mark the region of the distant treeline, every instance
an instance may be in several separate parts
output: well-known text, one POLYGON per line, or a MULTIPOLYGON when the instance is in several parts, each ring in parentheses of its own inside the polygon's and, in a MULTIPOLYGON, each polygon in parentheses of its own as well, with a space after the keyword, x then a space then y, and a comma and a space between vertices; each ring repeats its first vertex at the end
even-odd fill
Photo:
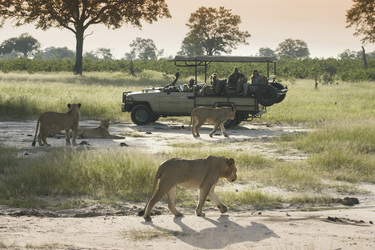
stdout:
MULTIPOLYGON (((366 70, 362 59, 336 59, 332 58, 324 59, 306 59, 300 60, 283 58, 278 61, 276 71, 278 79, 314 79, 328 84, 337 81, 375 81, 375 59, 368 59, 368 69, 366 70)), ((144 61, 136 60, 132 61, 128 60, 98 60, 84 59, 83 66, 83 72, 93 72, 97 71, 102 72, 124 72, 136 75, 145 70, 152 70, 161 72, 167 75, 172 75, 179 72, 182 77, 194 76, 194 68, 188 67, 177 67, 173 62, 166 60, 152 60, 144 61)), ((71 59, 33 60, 31 59, 20 58, 16 59, 0 59, 0 71, 6 73, 16 71, 26 71, 30 73, 43 72, 58 72, 62 71, 69 72, 73 72, 75 60, 71 59)), ((234 67, 239 67, 241 72, 249 77, 254 69, 259 70, 261 74, 267 75, 267 65, 263 63, 210 63, 207 68, 207 74, 217 73, 220 78, 225 78, 232 73, 234 67)), ((200 67, 197 74, 204 75, 204 67, 200 67)), ((273 65, 270 66, 270 75, 274 73, 273 65)))

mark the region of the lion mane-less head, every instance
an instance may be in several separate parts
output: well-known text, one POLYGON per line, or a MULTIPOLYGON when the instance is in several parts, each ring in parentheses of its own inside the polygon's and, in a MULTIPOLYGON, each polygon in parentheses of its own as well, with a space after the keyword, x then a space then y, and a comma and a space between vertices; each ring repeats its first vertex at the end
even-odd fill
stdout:
POLYGON ((229 169, 225 170, 225 174, 224 176, 227 180, 229 182, 234 182, 237 178, 237 174, 236 176, 237 169, 235 165, 235 162, 233 158, 229 158, 231 159, 227 159, 228 168, 229 169))

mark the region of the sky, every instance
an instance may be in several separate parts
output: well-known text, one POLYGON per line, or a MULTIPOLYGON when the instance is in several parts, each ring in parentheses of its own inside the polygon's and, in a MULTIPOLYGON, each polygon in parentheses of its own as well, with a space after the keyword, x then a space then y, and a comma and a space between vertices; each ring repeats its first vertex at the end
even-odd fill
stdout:
MULTIPOLYGON (((165 0, 173 18, 163 19, 148 25, 145 21, 141 30, 125 24, 119 29, 113 30, 100 25, 92 25, 85 34, 92 34, 85 39, 84 46, 84 52, 95 51, 99 48, 109 48, 116 59, 123 58, 131 49, 128 45, 138 37, 146 39, 152 39, 155 43, 158 50, 164 49, 163 57, 175 56, 181 47, 181 43, 188 31, 186 24, 191 14, 201 6, 217 8, 221 6, 227 9, 231 9, 232 14, 239 15, 241 19, 240 30, 249 32, 251 36, 248 40, 249 45, 241 45, 230 55, 245 56, 255 56, 261 47, 268 47, 275 51, 279 44, 289 38, 302 40, 306 42, 309 49, 311 58, 337 58, 339 54, 348 49, 360 52, 362 44, 361 37, 353 37, 354 28, 346 28, 346 13, 353 5, 353 0, 203 0, 190 0, 186 1, 174 0, 165 0)), ((50 47, 67 47, 75 52, 75 37, 71 31, 53 28, 46 31, 38 30, 32 25, 15 28, 12 22, 7 22, 0 30, 0 43, 12 37, 17 37, 23 33, 28 33, 39 41, 43 49, 50 47)), ((375 44, 365 44, 364 46, 367 52, 375 51, 375 44)))

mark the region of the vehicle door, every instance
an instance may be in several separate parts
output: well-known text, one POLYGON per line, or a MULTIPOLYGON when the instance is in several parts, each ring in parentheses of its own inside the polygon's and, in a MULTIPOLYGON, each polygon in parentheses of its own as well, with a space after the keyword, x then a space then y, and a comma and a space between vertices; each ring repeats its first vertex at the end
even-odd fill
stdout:
MULTIPOLYGON (((174 91, 170 91, 166 90, 160 94, 160 102, 159 100, 160 108, 160 113, 171 114, 181 115, 186 114, 190 114, 191 108, 189 110, 189 102, 193 102, 195 100, 188 97, 190 96, 193 97, 193 93, 191 92, 174 91)), ((191 106, 193 106, 193 104, 190 105, 191 106)))

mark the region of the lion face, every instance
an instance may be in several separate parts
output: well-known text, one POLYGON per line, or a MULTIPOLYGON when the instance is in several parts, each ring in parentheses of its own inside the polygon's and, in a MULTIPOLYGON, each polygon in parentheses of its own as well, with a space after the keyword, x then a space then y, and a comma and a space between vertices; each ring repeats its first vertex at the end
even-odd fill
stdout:
POLYGON ((110 120, 108 119, 103 119, 105 120, 101 119, 100 122, 100 127, 101 127, 106 130, 110 129, 109 128, 110 120))
POLYGON ((229 176, 226 178, 228 182, 233 182, 237 179, 237 175, 236 174, 237 170, 238 169, 234 168, 229 176))
POLYGON ((237 178, 237 173, 236 175, 237 169, 235 165, 235 162, 233 158, 230 159, 227 160, 229 161, 227 161, 229 169, 228 169, 226 178, 228 182, 234 182, 237 178))

